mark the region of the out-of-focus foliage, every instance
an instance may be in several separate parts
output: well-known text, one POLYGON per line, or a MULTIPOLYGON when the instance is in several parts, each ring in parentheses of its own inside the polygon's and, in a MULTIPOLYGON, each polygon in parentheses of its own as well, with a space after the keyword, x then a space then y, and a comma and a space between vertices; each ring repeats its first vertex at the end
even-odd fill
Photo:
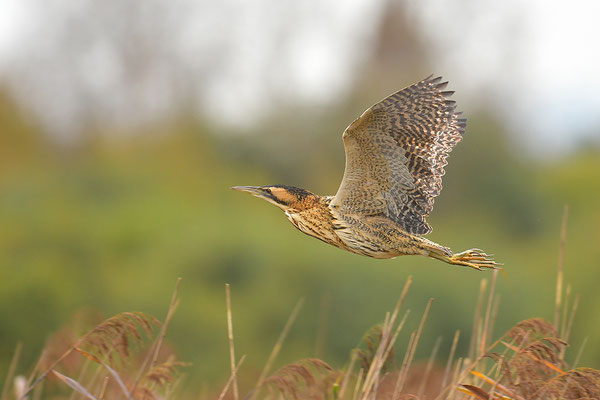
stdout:
MULTIPOLYGON (((334 194, 343 170, 343 150, 340 138, 344 125, 363 110, 351 100, 336 111, 321 114, 312 110, 296 110, 293 119, 307 121, 302 125, 272 121, 269 132, 240 138, 213 135, 207 125, 184 116, 126 139, 116 140, 93 134, 76 147, 54 147, 5 96, 0 102, 0 377, 4 374, 16 341, 25 342, 23 363, 32 364, 47 337, 82 307, 92 307, 109 316, 128 309, 164 315, 176 278, 182 277, 181 304, 168 335, 181 359, 192 362, 191 381, 199 385, 226 379, 228 368, 224 284, 231 283, 236 351, 247 356, 244 369, 258 373, 297 299, 305 297, 305 305, 277 361, 279 365, 314 354, 318 333, 325 331, 324 358, 341 364, 367 328, 380 321, 399 294, 407 275, 413 275, 415 283, 406 306, 421 314, 427 297, 436 298, 422 341, 424 350, 430 348, 436 337, 443 335, 442 354, 448 350, 455 329, 470 330, 479 282, 485 275, 416 256, 384 261, 349 254, 298 233, 275 207, 228 189, 232 185, 282 183, 304 186, 323 194, 334 194)), ((469 115, 469 126, 465 139, 451 155, 443 192, 429 221, 435 229, 430 238, 458 250, 477 246, 494 253, 505 264, 506 276, 500 279, 501 311, 496 327, 500 333, 527 316, 551 316, 560 220, 563 203, 570 206, 565 268, 566 280, 582 298, 570 342, 577 347, 586 335, 590 338, 581 363, 597 367, 600 359, 600 344, 594 334, 599 328, 597 278, 600 229, 600 152, 593 148, 551 163, 518 159, 500 124, 487 115, 469 115)))

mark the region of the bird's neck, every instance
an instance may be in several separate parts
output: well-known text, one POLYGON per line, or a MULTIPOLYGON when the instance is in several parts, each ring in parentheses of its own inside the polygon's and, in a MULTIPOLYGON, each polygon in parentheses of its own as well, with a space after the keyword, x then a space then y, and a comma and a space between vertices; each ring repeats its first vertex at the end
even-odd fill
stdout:
POLYGON ((299 213, 310 210, 316 208, 327 207, 332 199, 328 196, 322 196, 311 194, 291 203, 286 211, 286 214, 294 214, 299 213))
POLYGON ((340 247, 342 244, 333 227, 335 219, 331 212, 329 205, 332 197, 315 195, 310 198, 307 198, 302 205, 302 209, 286 210, 286 215, 290 222, 298 229, 307 235, 312 236, 327 243, 340 247))

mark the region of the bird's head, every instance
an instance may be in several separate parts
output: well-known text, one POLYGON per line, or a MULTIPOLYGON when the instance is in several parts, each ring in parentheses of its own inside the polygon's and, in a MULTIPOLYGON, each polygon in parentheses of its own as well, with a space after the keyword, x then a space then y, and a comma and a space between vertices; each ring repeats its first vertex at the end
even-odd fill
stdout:
POLYGON ((316 200, 317 196, 307 190, 291 186, 281 185, 273 185, 271 186, 239 186, 233 187, 230 189, 246 192, 263 199, 279 207, 284 211, 293 212, 298 212, 310 207, 314 200, 316 200))

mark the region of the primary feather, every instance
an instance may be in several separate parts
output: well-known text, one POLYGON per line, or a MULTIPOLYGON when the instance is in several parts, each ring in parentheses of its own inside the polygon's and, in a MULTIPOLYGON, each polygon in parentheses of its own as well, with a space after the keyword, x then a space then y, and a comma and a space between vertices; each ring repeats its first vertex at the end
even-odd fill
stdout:
POLYGON ((448 153, 461 139, 466 127, 466 120, 458 117, 460 113, 455 112, 455 102, 447 98, 454 92, 443 91, 447 84, 439 78, 428 78, 391 95, 369 108, 345 130, 343 137, 346 155, 346 166, 342 182, 332 202, 332 206, 339 207, 341 212, 369 215, 383 214, 399 224, 407 231, 414 234, 427 234, 432 230, 425 220, 433 208, 434 198, 440 194, 448 153))

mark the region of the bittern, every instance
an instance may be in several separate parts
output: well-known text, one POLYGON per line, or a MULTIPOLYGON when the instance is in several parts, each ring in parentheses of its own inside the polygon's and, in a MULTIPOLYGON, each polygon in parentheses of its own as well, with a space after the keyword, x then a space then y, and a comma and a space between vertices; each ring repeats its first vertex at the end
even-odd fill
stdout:
POLYGON ((479 249, 472 249, 458 253, 422 237, 432 231, 425 219, 433 209, 434 199, 442 190, 442 179, 449 152, 461 140, 466 128, 466 119, 459 117, 461 113, 455 111, 456 102, 448 98, 455 92, 444 90, 449 82, 441 82, 441 77, 435 78, 431 76, 385 98, 368 109, 345 129, 343 136, 346 157, 345 170, 341 184, 335 196, 320 196, 304 189, 283 185, 261 186, 238 186, 233 189, 250 193, 279 207, 294 226, 302 232, 339 248, 358 254, 381 259, 386 259, 404 255, 419 255, 431 257, 452 264, 480 269, 499 267, 490 255, 479 249))

